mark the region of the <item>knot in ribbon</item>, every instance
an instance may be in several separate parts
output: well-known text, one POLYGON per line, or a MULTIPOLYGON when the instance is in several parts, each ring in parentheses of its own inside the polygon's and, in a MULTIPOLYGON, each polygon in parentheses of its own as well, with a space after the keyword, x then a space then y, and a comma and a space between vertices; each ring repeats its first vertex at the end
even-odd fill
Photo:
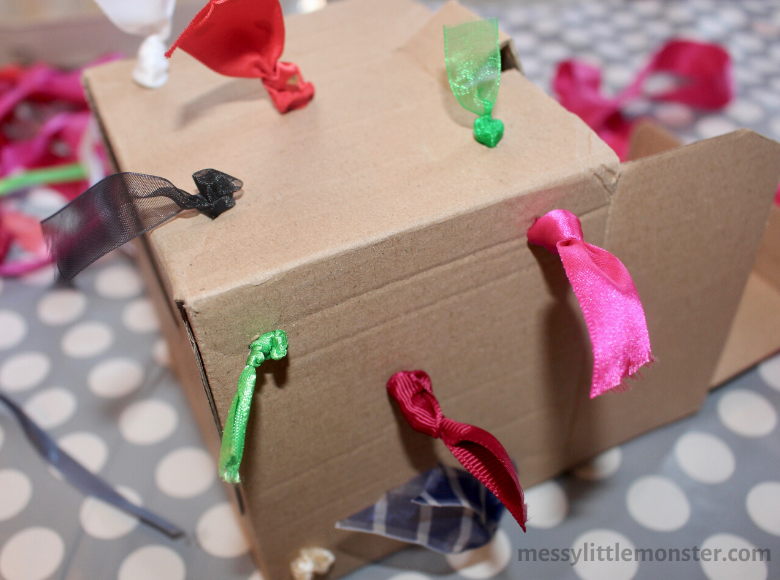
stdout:
POLYGON ((593 348, 593 372, 591 390, 591 399, 622 384, 623 379, 634 374, 644 365, 650 363, 653 359, 644 311, 636 288, 630 275, 619 259, 604 249, 584 242, 581 223, 574 214, 566 210, 556 209, 536 220, 527 233, 529 243, 541 246, 559 255, 568 278, 582 310, 593 348))
POLYGON ((314 97, 314 85, 304 81, 297 65, 279 61, 285 43, 285 27, 279 0, 210 0, 185 29, 166 54, 168 58, 179 47, 219 74, 232 77, 261 79, 278 111, 284 113, 304 106, 314 97))
POLYGON ((239 376, 237 389, 225 422, 222 438, 218 470, 221 478, 225 481, 231 483, 240 483, 239 470, 243 455, 246 433, 253 395, 256 383, 256 370, 266 359, 279 360, 287 356, 288 340, 284 330, 276 330, 264 334, 251 343, 246 365, 239 376))
POLYGON ((287 353, 288 341, 286 333, 282 330, 277 330, 264 334, 250 344, 250 354, 246 363, 248 366, 259 367, 266 359, 279 360, 285 357, 287 353))
POLYGON ((613 99, 601 94, 601 72, 598 68, 577 60, 567 60, 558 65, 552 84, 561 104, 568 110, 583 119, 618 155, 622 161, 627 158, 630 135, 635 123, 624 116, 622 109, 631 101, 642 95, 645 81, 652 75, 660 73, 672 76, 676 82, 674 87, 660 94, 643 94, 648 98, 661 101, 677 102, 707 109, 720 109, 730 102, 734 92, 731 71, 731 61, 728 52, 718 45, 678 39, 673 39, 666 44, 651 59, 647 66, 639 72, 635 80, 613 99))
POLYGON ((514 517, 524 531, 527 514, 524 498, 515 467, 504 447, 493 435, 482 429, 444 417, 437 399, 433 393, 430 378, 423 370, 398 372, 391 377, 387 384, 388 394, 396 400, 405 419, 414 430, 442 441, 461 464, 468 471, 495 495, 514 517))
POLYGON ((297 65, 293 63, 279 61, 274 68, 273 72, 261 77, 263 83, 278 111, 282 113, 304 107, 314 97, 314 85, 310 82, 305 82, 297 65))

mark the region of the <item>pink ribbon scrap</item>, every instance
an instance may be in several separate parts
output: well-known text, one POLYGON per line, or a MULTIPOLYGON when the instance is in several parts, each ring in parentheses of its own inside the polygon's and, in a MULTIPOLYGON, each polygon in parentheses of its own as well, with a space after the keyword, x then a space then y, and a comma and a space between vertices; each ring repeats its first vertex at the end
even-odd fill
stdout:
POLYGON ((623 112, 623 107, 636 98, 643 96, 653 100, 683 103, 695 107, 712 110, 720 109, 730 102, 734 94, 730 56, 726 50, 715 44, 678 39, 673 39, 667 43, 655 54, 630 85, 612 99, 601 94, 601 71, 596 67, 577 60, 567 60, 558 65, 552 84, 560 102, 566 109, 582 118, 618 155, 622 161, 627 159, 630 136, 636 121, 627 119, 623 112), (659 94, 646 94, 643 89, 647 79, 654 74, 670 75, 674 80, 674 87, 659 94))
POLYGON ((619 259, 609 252, 584 241, 581 224, 577 216, 567 210, 556 209, 536 220, 527 233, 529 243, 539 245, 560 256, 563 266, 583 313, 593 348, 593 371, 590 397, 595 397, 617 387, 624 387, 623 380, 633 375, 643 366, 653 361, 645 314, 637 291, 629 272, 619 259))

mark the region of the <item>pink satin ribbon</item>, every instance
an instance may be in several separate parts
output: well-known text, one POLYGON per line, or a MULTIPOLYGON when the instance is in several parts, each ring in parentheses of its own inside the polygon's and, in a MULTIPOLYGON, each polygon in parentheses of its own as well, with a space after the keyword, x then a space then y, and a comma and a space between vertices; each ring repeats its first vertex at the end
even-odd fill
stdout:
POLYGON ((733 97, 733 85, 730 56, 726 50, 714 44, 675 39, 668 42, 639 73, 633 83, 612 99, 604 96, 600 92, 601 72, 598 68, 577 60, 567 60, 558 65, 552 84, 561 104, 568 110, 582 118, 618 155, 624 161, 628 153, 630 135, 635 122, 626 118, 621 109, 641 95, 654 100, 678 102, 701 108, 715 110, 724 107, 733 97), (660 73, 671 75, 676 79, 675 87, 663 93, 648 95, 643 93, 643 86, 648 77, 660 73))
POLYGON ((591 340, 594 360, 591 393, 592 398, 621 385, 625 379, 653 360, 644 311, 637 291, 629 273, 620 260, 606 250, 584 242, 580 221, 574 214, 566 210, 556 209, 537 219, 527 233, 529 243, 542 246, 560 256, 564 268, 582 310, 591 340))

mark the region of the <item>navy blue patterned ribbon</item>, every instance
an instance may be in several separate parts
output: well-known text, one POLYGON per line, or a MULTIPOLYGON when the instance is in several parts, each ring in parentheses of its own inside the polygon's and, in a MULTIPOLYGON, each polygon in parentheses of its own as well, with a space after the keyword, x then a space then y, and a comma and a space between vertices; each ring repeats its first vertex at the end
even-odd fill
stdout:
POLYGON ((375 504, 337 523, 338 529, 370 533, 420 545, 438 552, 452 554, 478 548, 490 542, 498 528, 499 521, 505 509, 501 503, 489 490, 467 471, 443 465, 439 466, 415 477, 405 484, 388 492, 375 504))
POLYGON ((28 439, 44 460, 58 470, 67 482, 83 493, 97 498, 137 518, 142 522, 156 529, 172 539, 176 539, 184 536, 184 532, 178 527, 146 509, 130 502, 105 481, 89 471, 59 447, 53 439, 27 416, 23 410, 12 400, 0 393, 0 400, 11 412, 19 423, 28 439))

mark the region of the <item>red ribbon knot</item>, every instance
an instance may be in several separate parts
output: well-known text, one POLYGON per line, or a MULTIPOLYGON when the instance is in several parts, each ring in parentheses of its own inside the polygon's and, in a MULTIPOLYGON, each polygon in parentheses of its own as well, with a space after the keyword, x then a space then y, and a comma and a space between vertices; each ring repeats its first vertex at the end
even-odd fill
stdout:
POLYGON ((628 271, 619 259, 606 250, 585 242, 580 221, 574 214, 566 210, 556 209, 538 219, 527 232, 529 243, 542 246, 560 256, 566 273, 582 310, 591 340, 593 351, 593 373, 591 391, 592 398, 622 384, 623 379, 634 374, 643 366, 653 360, 645 315, 637 290, 628 271))
POLYGON ((278 0, 210 0, 208 4, 199 12, 166 53, 168 57, 179 47, 216 72, 226 76, 245 78, 258 78, 263 82, 276 109, 282 114, 303 107, 314 97, 314 84, 304 81, 297 64, 279 61, 284 48, 285 30, 281 7, 278 0))
POLYGON ((430 377, 423 370, 398 372, 388 380, 387 389, 392 398, 396 400, 405 419, 414 430, 434 438, 441 439, 461 464, 499 499, 525 531, 527 513, 523 493, 514 465, 504 447, 494 436, 482 429, 444 417, 437 399, 433 394, 430 377))

